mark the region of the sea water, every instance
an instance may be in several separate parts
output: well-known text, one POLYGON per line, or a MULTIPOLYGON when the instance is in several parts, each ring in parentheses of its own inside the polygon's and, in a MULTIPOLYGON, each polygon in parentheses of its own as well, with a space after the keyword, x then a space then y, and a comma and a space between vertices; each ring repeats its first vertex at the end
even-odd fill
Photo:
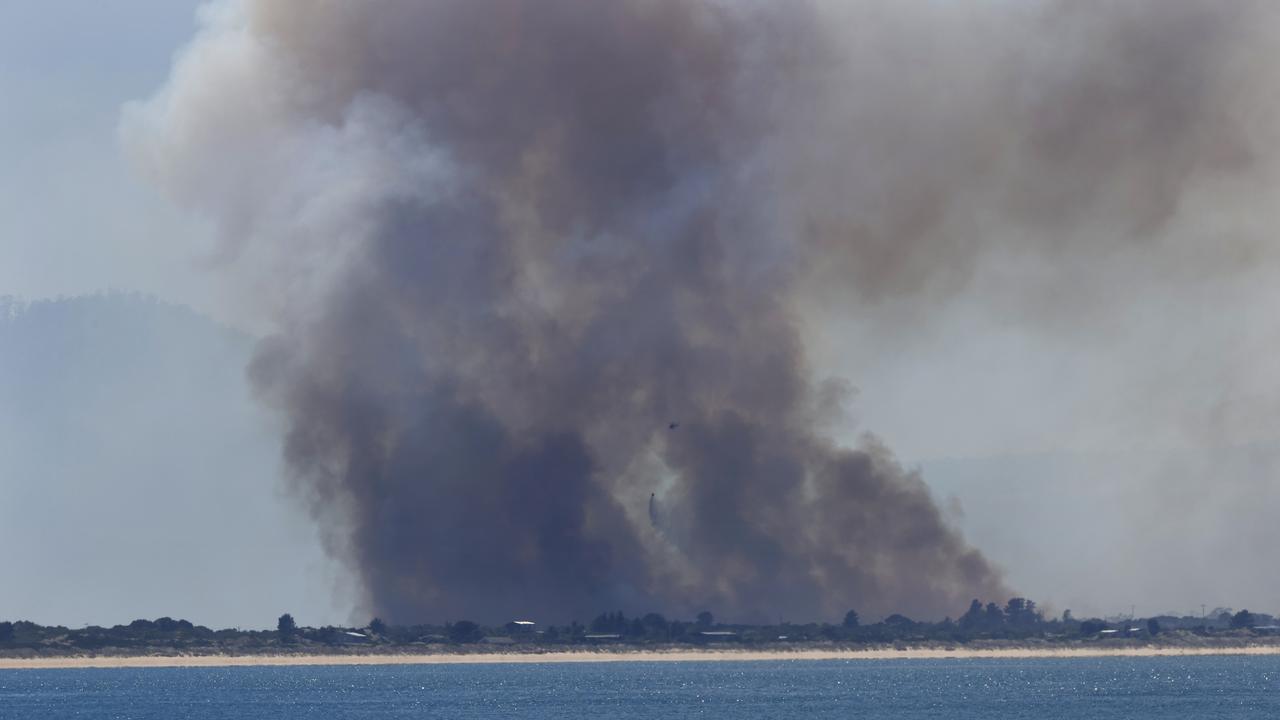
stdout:
POLYGON ((20 670, 0 671, 0 718, 83 718, 108 720, 366 718, 663 718, 1091 718, 1280 718, 1280 657, 1221 657, 998 660, 982 659, 729 662, 629 662, 613 663, 20 670))

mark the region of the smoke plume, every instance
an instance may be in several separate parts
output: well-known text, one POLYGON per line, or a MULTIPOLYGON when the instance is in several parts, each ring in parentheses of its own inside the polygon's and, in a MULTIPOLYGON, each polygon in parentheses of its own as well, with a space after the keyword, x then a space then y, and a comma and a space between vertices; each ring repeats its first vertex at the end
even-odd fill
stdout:
POLYGON ((226 267, 271 329, 249 371, 254 386, 286 419, 291 486, 321 523, 329 549, 360 577, 370 611, 394 620, 587 617, 608 608, 689 613, 706 607, 731 618, 835 618, 849 608, 937 617, 1006 592, 998 572, 947 523, 919 474, 903 469, 875 438, 843 443, 830 432, 852 392, 844 381, 816 378, 805 351, 824 317, 918 304, 886 321, 906 325, 989 268, 1031 267, 1007 282, 1049 288, 1023 296, 1019 312, 1053 320, 1062 288, 1088 289, 1095 261, 1160 245, 1193 257, 1201 246, 1167 229, 1184 209, 1245 191, 1265 172, 1253 155, 1273 131, 1265 102, 1239 113, 1251 86, 1250 51, 1268 41, 1265 3, 890 3, 518 0, 240 0, 206 7, 203 28, 156 99, 131 109, 125 128, 143 167, 179 200, 217 223, 226 267))

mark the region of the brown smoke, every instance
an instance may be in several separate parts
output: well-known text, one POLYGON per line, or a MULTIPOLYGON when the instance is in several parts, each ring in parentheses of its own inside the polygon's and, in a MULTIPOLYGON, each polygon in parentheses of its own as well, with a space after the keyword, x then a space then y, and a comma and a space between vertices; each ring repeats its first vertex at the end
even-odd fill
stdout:
MULTIPOLYGON (((362 580, 370 610, 393 620, 585 617, 608 607, 687 613, 707 606, 730 618, 833 618, 847 608, 938 617, 1005 592, 998 573, 946 523, 923 481, 872 439, 842 447, 823 430, 841 405, 841 384, 816 382, 806 361, 804 317, 816 300, 853 314, 892 298, 933 298, 963 284, 993 255, 1057 260, 1117 252, 1109 240, 1152 244, 1192 189, 1216 178, 1243 178, 1254 166, 1228 78, 1241 62, 1232 44, 1265 6, 1200 3, 1063 4, 875 3, 521 0, 245 0, 209 11, 206 30, 178 63, 168 88, 131 120, 145 164, 179 199, 211 214, 274 328, 250 370, 253 383, 289 420, 286 453, 295 489, 322 522, 331 548, 362 580)), ((1027 313, 1053 314, 1051 293, 1031 299, 1027 313)))

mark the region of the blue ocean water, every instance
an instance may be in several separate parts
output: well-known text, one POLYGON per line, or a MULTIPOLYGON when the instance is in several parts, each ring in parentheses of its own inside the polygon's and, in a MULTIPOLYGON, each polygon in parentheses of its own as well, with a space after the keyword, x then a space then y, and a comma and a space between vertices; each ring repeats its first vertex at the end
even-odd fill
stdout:
POLYGON ((109 720, 365 718, 664 718, 1076 718, 1280 718, 1280 657, 1200 657, 1190 658, 987 660, 927 660, 448 665, 113 669, 0 671, 0 718, 85 718, 109 720))

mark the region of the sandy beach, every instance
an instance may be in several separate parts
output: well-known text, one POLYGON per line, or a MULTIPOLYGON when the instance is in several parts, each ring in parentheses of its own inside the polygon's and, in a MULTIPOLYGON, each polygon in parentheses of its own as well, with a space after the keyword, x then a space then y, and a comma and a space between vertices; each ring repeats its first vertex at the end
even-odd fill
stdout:
POLYGON ((450 664, 637 662, 861 660, 1017 659, 1111 657, 1157 657, 1223 655, 1280 655, 1280 645, 1251 645, 1235 647, 1100 647, 961 649, 913 648, 902 649, 761 651, 747 650, 577 651, 538 653, 465 653, 336 655, 256 655, 120 656, 25 658, 0 658, 0 669, 196 667, 450 664))

